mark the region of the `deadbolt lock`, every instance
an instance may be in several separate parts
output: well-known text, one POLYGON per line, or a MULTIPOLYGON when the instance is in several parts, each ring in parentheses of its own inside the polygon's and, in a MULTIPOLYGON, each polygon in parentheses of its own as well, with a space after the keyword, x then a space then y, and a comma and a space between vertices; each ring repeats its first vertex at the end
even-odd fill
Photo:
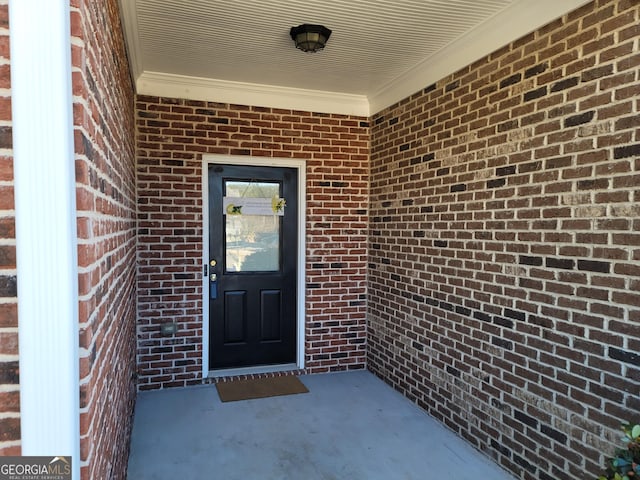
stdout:
POLYGON ((211 260, 210 262, 210 266, 213 267, 215 267, 217 264, 216 260, 211 260))

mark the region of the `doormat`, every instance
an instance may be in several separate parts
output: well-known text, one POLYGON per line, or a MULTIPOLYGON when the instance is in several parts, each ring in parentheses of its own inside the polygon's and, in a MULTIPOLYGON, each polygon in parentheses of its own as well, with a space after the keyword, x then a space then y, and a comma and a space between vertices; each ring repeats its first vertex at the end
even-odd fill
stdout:
POLYGON ((306 387, 295 375, 286 375, 288 376, 267 377, 216 383, 216 387, 220 398, 222 402, 227 402, 243 400, 304 393, 309 392, 306 387))

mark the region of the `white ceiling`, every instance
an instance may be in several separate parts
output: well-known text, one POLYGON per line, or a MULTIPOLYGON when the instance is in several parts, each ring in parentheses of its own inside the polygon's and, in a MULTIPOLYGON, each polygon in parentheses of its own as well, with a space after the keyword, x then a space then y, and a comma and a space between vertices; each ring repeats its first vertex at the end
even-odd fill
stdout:
POLYGON ((233 103, 367 116, 415 92, 583 4, 587 0, 321 0, 314 2, 310 0, 120 0, 126 39, 134 78, 138 93, 233 103), (303 23, 322 24, 333 31, 324 50, 316 53, 298 51, 289 35, 289 28, 303 23))

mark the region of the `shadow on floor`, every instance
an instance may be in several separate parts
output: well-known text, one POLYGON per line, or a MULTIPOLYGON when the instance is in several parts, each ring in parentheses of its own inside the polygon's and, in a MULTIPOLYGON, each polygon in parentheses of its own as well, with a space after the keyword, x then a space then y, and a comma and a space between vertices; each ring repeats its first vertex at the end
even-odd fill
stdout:
POLYGON ((203 479, 238 480, 345 480, 405 479, 514 480, 510 475, 369 372, 351 372, 301 376, 301 380, 310 389, 309 393, 271 398, 221 403, 214 385, 140 393, 137 400, 128 470, 128 480, 180 480, 203 479))

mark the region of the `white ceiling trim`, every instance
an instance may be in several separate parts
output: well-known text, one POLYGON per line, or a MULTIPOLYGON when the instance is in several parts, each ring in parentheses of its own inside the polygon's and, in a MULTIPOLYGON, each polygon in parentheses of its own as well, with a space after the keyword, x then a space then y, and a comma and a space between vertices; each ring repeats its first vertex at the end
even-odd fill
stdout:
POLYGON ((369 109, 373 114, 413 94, 539 28, 592 0, 519 0, 423 61, 369 97, 369 109))
POLYGON ((288 109, 324 113, 333 113, 368 117, 370 114, 367 96, 284 87, 210 79, 154 72, 143 72, 136 81, 136 87, 139 94, 245 105, 288 109))
POLYGON ((125 34, 125 41, 132 79, 136 82, 143 70, 141 48, 137 23, 138 21, 135 5, 135 1, 127 0, 119 0, 121 21, 125 34))
POLYGON ((369 96, 259 84, 145 71, 138 31, 138 20, 134 0, 120 0, 124 27, 127 34, 129 59, 138 94, 142 94, 246 105, 361 116, 370 116, 391 105, 446 77, 496 50, 560 17, 591 0, 516 0, 512 4, 401 75, 369 96))

